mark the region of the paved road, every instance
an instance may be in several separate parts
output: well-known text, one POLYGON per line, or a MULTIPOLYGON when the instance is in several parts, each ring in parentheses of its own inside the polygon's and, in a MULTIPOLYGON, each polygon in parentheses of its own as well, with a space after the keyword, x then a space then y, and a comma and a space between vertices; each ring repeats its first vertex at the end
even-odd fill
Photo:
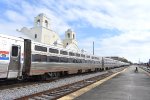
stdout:
POLYGON ((137 73, 134 72, 136 66, 131 66, 124 72, 107 81, 99 86, 95 88, 76 98, 74 99, 77 100, 150 100, 150 76, 149 76, 142 71, 144 70, 139 69, 139 72, 137 73))

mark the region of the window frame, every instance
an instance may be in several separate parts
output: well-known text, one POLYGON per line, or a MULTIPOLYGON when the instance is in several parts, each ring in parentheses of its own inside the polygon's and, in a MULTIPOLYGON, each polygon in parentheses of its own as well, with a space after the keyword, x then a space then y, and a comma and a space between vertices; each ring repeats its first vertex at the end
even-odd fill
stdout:
POLYGON ((19 53, 19 47, 16 45, 12 45, 11 56, 14 57, 18 57, 19 56, 18 51, 19 53), (12 55, 14 54, 13 51, 13 47, 17 47, 17 52, 16 53, 17 55, 16 56, 12 55))
POLYGON ((36 51, 47 52, 47 47, 39 46, 40 45, 35 45, 34 50, 36 51))
POLYGON ((60 50, 60 54, 63 55, 68 55, 68 52, 64 50, 60 50))
POLYGON ((49 53, 59 54, 59 50, 54 48, 49 48, 49 53))

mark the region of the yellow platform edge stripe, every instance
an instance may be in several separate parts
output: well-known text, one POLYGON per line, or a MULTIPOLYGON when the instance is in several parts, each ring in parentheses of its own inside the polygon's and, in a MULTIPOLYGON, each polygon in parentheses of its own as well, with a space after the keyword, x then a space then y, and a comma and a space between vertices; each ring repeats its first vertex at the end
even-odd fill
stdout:
POLYGON ((86 92, 87 92, 92 89, 103 83, 108 80, 121 73, 127 70, 127 68, 125 68, 125 69, 119 72, 115 73, 110 76, 107 77, 103 79, 88 86, 78 90, 72 93, 58 99, 56 100, 70 100, 74 99, 79 96, 85 93, 86 92))

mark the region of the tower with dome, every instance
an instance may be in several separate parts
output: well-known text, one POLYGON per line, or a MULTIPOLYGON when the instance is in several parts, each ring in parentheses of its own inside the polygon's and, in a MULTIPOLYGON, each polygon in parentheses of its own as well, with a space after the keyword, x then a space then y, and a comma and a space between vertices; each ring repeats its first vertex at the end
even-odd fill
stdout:
POLYGON ((63 44, 64 48, 71 49, 71 50, 78 51, 79 50, 76 39, 76 35, 75 32, 74 32, 70 29, 68 29, 65 33, 65 39, 63 40, 63 44))
POLYGON ((70 29, 68 29, 65 33, 65 38, 62 40, 58 34, 52 30, 51 31, 50 24, 50 19, 44 14, 42 13, 38 15, 34 18, 34 26, 31 28, 24 27, 20 30, 18 31, 24 34, 34 41, 39 42, 50 45, 53 45, 57 47, 65 48, 75 51, 79 51, 79 49, 77 45, 77 42, 75 38, 75 32, 74 32, 70 29))

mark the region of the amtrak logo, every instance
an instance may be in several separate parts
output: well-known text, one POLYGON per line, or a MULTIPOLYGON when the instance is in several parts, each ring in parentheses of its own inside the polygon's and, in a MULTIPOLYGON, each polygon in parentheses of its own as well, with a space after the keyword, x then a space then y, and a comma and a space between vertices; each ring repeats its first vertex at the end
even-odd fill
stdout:
POLYGON ((0 51, 0 60, 9 60, 9 52, 7 51, 0 51))

